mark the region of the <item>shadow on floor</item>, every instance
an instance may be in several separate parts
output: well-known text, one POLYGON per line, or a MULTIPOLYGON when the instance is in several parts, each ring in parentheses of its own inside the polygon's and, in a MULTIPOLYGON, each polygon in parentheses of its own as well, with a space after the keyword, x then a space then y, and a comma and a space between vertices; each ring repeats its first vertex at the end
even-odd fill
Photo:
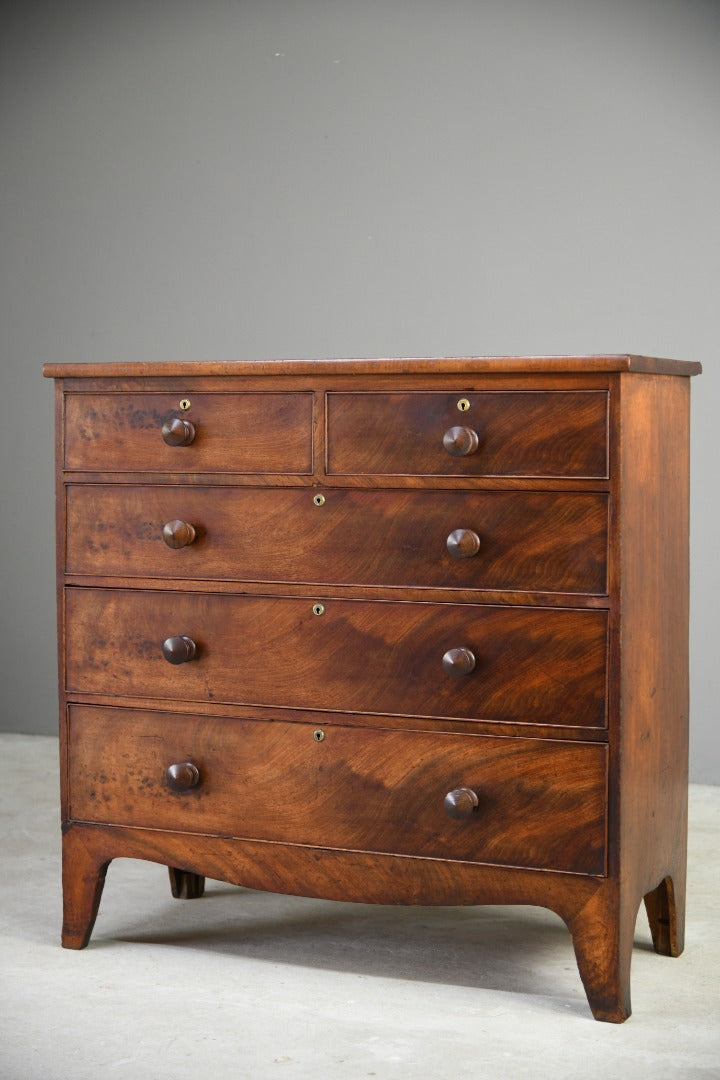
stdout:
POLYGON ((333 902, 260 893, 211 882, 203 899, 190 901, 170 901, 138 930, 139 919, 114 930, 111 939, 104 936, 98 926, 90 948, 110 947, 116 941, 178 947, 270 962, 372 976, 566 998, 568 1007, 583 1013, 588 1009, 576 966, 570 936, 560 917, 544 909, 508 907, 391 907, 333 902))

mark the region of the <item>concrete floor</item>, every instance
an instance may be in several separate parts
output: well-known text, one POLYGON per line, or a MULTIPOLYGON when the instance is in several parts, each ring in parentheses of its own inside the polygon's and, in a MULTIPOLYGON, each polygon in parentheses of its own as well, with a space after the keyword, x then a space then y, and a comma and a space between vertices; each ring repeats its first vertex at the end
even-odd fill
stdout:
POLYGON ((313 1080, 511 1078, 651 1078, 720 1078, 719 906, 720 788, 692 788, 687 952, 676 960, 655 955, 643 911, 638 921, 632 979, 634 1015, 622 1026, 597 1023, 591 1017, 574 962, 569 935, 556 915, 536 908, 382 908, 269 895, 211 882, 201 901, 173 901, 164 867, 119 859, 110 868, 93 940, 83 953, 59 948, 61 913, 56 742, 46 737, 0 735, 3 782, 0 794, 0 1080, 183 1080, 190 1077, 313 1080))

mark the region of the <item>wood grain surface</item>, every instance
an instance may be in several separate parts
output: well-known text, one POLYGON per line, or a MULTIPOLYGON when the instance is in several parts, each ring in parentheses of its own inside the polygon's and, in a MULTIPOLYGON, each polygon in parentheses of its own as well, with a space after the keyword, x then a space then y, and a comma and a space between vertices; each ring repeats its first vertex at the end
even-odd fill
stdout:
POLYGON ((243 721, 74 706, 70 708, 69 733, 71 750, 70 809, 72 819, 362 850, 467 860, 595 874, 604 873, 606 749, 598 745, 406 732, 373 731, 335 726, 316 742, 312 725, 243 721), (453 821, 442 808, 445 795, 462 782, 477 791, 479 806, 470 820, 453 821), (187 758, 199 768, 200 784, 179 795, 164 782, 167 765, 187 758))
POLYGON ((607 440, 607 394, 600 391, 469 392, 464 395, 435 392, 356 393, 328 393, 327 398, 327 471, 331 474, 398 474, 554 477, 606 477, 608 473, 607 440), (443 439, 455 426, 477 434, 477 451, 457 457, 447 451, 443 439), (469 410, 458 412, 458 401, 469 401, 469 410))
POLYGON ((608 500, 604 494, 541 492, 451 492, 326 490, 320 507, 307 489, 203 488, 173 485, 122 486, 73 484, 67 487, 67 572, 75 574, 200 579, 417 587, 537 590, 601 594, 606 591, 608 500), (448 536, 459 528, 474 530, 481 543, 473 558, 453 558, 448 551, 448 536), (163 539, 163 527, 177 518, 192 525, 197 536, 189 545, 171 550, 163 539))
POLYGON ((368 374, 374 377, 384 374, 416 376, 429 373, 446 377, 453 374, 527 374, 609 372, 637 371, 691 376, 701 373, 700 363, 630 354, 595 354, 571 356, 532 356, 344 359, 219 361, 86 363, 49 363, 44 365, 43 374, 51 378, 111 378, 176 377, 180 379, 210 376, 234 376, 245 377, 309 375, 316 379, 329 375, 368 374))
POLYGON ((607 614, 603 611, 359 601, 324 599, 318 616, 312 599, 165 593, 160 591, 67 588, 65 601, 68 627, 67 686, 70 691, 158 697, 170 700, 232 701, 310 709, 595 726, 605 724, 606 690, 607 614), (447 649, 469 647, 478 659, 474 672, 464 679, 444 673, 442 659, 447 649), (167 638, 187 635, 197 646, 197 658, 177 667, 164 660, 161 646, 167 638))
POLYGON ((65 468, 83 471, 185 471, 189 472, 218 471, 245 473, 310 473, 312 469, 312 433, 313 395, 309 393, 230 393, 226 395, 191 394, 189 410, 181 410, 182 390, 175 395, 166 393, 148 394, 67 394, 65 405, 65 468), (162 439, 162 425, 174 417, 192 422, 196 433, 189 446, 169 446, 162 439))

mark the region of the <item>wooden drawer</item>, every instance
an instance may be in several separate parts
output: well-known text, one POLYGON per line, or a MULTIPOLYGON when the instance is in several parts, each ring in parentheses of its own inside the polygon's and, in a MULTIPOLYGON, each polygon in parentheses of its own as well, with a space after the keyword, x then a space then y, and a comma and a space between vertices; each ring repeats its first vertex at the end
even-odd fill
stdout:
POLYGON ((605 611, 325 599, 319 605, 310 599, 67 587, 67 687, 69 691, 173 700, 216 701, 334 711, 530 722, 559 725, 603 726, 606 713, 607 616, 605 611), (187 635, 196 645, 196 658, 175 666, 163 657, 163 641, 187 635), (465 675, 448 673, 442 665, 446 652, 469 648, 477 659, 474 670, 465 675))
MULTIPOLYGON (((327 473, 338 475, 353 474, 605 478, 608 474, 608 394, 604 391, 427 392, 357 393, 332 392, 327 394, 327 473), (467 429, 475 434, 478 446, 465 456, 453 456, 443 443, 453 428, 467 429), (460 401, 469 403, 466 412, 457 409, 460 401)), ((463 449, 463 437, 458 435, 455 450, 463 449)))
POLYGON ((317 742, 312 725, 157 713, 71 705, 69 712, 70 782, 70 817, 76 820, 223 835, 283 842, 603 875, 605 868, 606 748, 599 744, 376 730, 331 725, 321 730, 325 738, 317 742), (467 819, 453 820, 443 808, 446 793, 463 786, 477 793, 478 806, 467 819), (165 775, 169 765, 188 761, 200 771, 198 785, 184 792, 170 791, 165 775))
POLYGON ((192 394, 190 409, 181 410, 179 396, 167 393, 95 393, 67 394, 65 400, 65 428, 64 467, 69 470, 100 472, 223 472, 244 474, 287 473, 303 474, 312 472, 312 435, 313 393, 277 393, 192 394), (195 435, 190 445, 166 445, 162 436, 163 425, 174 417, 193 424, 195 435))
POLYGON ((608 506, 605 494, 531 492, 438 492, 327 489, 321 496, 308 489, 207 488, 158 486, 70 485, 67 490, 67 571, 73 574, 331 584, 372 586, 530 590, 593 593, 606 592, 608 506), (192 524, 196 537, 189 545, 175 549, 163 541, 163 526, 174 520, 192 524), (477 540, 480 550, 460 558, 449 553, 454 541, 472 551, 477 540))

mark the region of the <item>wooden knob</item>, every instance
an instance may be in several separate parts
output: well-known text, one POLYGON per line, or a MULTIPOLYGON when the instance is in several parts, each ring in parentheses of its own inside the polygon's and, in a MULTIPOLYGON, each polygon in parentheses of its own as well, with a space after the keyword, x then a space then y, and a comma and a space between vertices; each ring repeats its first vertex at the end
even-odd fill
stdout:
POLYGON ((473 652, 469 648, 463 647, 458 647, 446 651, 442 659, 442 665, 445 672, 449 674, 458 675, 468 675, 473 671, 476 665, 476 658, 473 652))
POLYGON ((190 661, 194 659, 196 655, 197 649, 195 642, 188 636, 174 636, 167 639, 163 642, 162 649, 164 657, 168 662, 176 665, 190 661))
POLYGON ((451 456, 460 457, 472 455, 477 451, 479 443, 478 435, 473 429, 463 426, 453 426, 446 431, 443 437, 443 447, 451 456))
POLYGON ((198 767, 194 764, 190 762, 182 762, 171 764, 166 771, 166 781, 169 788, 174 791, 178 792, 182 792, 190 790, 198 785, 200 781, 200 773, 198 767))
POLYGON ((175 519, 166 523, 163 527, 163 539, 167 546, 174 549, 178 549, 192 544, 196 537, 196 530, 191 524, 178 519, 175 519))
POLYGON ((186 446, 191 444, 195 438, 196 432, 194 425, 188 420, 174 417, 163 424, 161 431, 162 437, 165 443, 171 446, 186 446))
POLYGON ((451 532, 447 538, 447 549, 449 554, 456 559, 469 558, 474 556, 479 552, 481 544, 479 536, 473 530, 465 529, 456 529, 451 532))
POLYGON ((472 789, 465 787, 461 787, 451 791, 444 797, 444 809, 449 816, 456 819, 466 819, 470 817, 477 808, 479 804, 478 795, 472 789))

